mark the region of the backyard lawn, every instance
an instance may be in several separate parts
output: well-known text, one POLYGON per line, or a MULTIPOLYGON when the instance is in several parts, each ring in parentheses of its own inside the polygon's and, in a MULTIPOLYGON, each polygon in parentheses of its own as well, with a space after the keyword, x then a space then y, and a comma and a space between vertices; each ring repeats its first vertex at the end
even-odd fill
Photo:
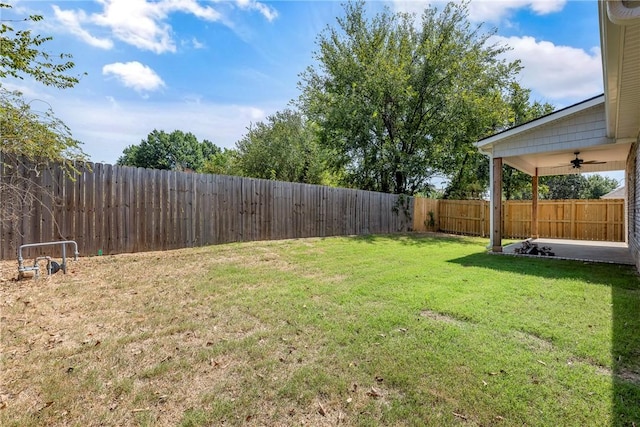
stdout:
POLYGON ((169 425, 192 426, 229 425, 287 426, 291 425, 520 426, 640 426, 640 280, 632 267, 485 254, 486 239, 431 235, 406 235, 312 239, 232 244, 173 251, 84 258, 70 263, 69 274, 36 281, 15 282, 17 262, 0 262, 1 357, 0 416, 1 426, 98 425, 169 425))

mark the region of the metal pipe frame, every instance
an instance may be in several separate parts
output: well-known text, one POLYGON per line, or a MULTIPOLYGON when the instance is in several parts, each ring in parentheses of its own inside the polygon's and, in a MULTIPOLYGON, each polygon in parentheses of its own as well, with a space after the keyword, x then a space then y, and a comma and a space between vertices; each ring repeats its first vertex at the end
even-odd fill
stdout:
POLYGON ((57 241, 41 243, 25 244, 20 246, 18 250, 18 261, 19 265, 18 269, 20 273, 27 270, 24 266, 24 259, 22 256, 22 252, 23 248, 41 247, 45 246, 60 245, 62 246, 62 261, 61 268, 66 275, 66 245, 69 244, 73 245, 74 249, 74 260, 77 261, 79 256, 78 247, 76 242, 71 240, 65 241, 57 241))

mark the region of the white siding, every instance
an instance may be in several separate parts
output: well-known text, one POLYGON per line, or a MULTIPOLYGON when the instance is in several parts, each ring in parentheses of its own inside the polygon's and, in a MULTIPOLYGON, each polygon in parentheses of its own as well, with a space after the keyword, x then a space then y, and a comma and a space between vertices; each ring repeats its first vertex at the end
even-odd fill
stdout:
POLYGON ((494 147, 493 155, 497 157, 506 157, 545 152, 557 151, 575 148, 592 146, 605 144, 609 142, 606 136, 606 125, 604 111, 604 104, 601 104, 562 119, 500 141, 494 147))

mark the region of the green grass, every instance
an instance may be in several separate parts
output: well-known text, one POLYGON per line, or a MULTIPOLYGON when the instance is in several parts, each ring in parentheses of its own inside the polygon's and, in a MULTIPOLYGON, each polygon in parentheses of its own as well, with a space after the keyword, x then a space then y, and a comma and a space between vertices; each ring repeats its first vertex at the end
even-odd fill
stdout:
MULTIPOLYGON (((85 292, 84 299, 101 297, 110 304, 84 312, 68 333, 80 335, 84 324, 101 323, 108 330, 100 344, 89 348, 78 346, 31 355, 21 362, 2 358, 6 369, 17 370, 19 363, 40 363, 31 373, 44 375, 34 393, 49 393, 57 403, 84 399, 92 404, 94 419, 116 424, 204 426, 209 425, 336 425, 505 425, 566 426, 603 425, 628 426, 640 424, 640 282, 633 268, 548 259, 518 258, 486 254, 484 239, 413 236, 372 236, 236 244, 164 253, 159 267, 152 267, 154 255, 137 254, 133 263, 130 256, 84 260, 99 271, 100 283, 88 289, 79 275, 71 283, 60 285, 67 294, 85 292), (117 402, 117 409, 105 409, 104 401, 117 402), (61 372, 64 366, 78 366, 71 374, 61 372), (118 317, 107 311, 126 306, 118 317), (133 270, 134 281, 121 273, 133 270)), ((66 420, 55 413, 55 405, 33 412, 16 410, 10 403, 0 414, 2 425, 70 423, 82 426, 89 419, 70 403, 66 420)), ((15 336, 27 336, 29 331, 20 329, 16 321, 15 336)), ((16 309, 16 319, 25 319, 16 309)))

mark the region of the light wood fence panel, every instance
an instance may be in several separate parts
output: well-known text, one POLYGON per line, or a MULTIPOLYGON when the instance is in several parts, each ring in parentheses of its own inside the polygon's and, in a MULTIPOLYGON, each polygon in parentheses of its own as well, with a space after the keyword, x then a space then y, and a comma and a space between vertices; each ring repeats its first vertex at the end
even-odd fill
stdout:
POLYGON ((413 230, 418 232, 431 231, 439 231, 439 200, 435 199, 419 198, 414 198, 413 230))
MULTIPOLYGON (((531 237, 532 201, 508 201, 503 203, 503 233, 506 238, 518 238, 525 239, 531 237)), ((539 206, 542 204, 540 201, 539 206)))
MULTIPOLYGON (((623 199, 604 199, 602 200, 544 200, 538 202, 538 217, 539 237, 565 239, 625 242, 625 204, 623 199)), ((417 231, 425 231, 424 223, 429 220, 428 211, 438 212, 437 225, 438 230, 451 233, 484 236, 489 236, 490 218, 489 202, 474 200, 461 201, 443 200, 434 200, 415 198, 414 203, 413 228, 417 231)), ((531 238, 531 201, 505 201, 503 205, 503 238, 531 238)))
MULTIPOLYGON (((7 156, 0 157, 0 173, 4 185, 14 172, 27 179, 20 181, 24 191, 33 191, 40 202, 0 210, 4 214, 16 213, 17 220, 9 221, 3 216, 0 226, 0 259, 16 259, 18 247, 23 244, 63 240, 76 240, 82 255, 111 254, 142 251, 161 250, 240 241, 377 233, 392 233, 410 230, 414 198, 356 190, 228 176, 209 175, 96 164, 78 165, 79 173, 75 181, 66 178, 61 168, 53 166, 37 174, 7 156)), ((44 249, 27 249, 23 255, 26 259, 40 255, 60 256, 56 248, 49 247, 44 249)))
POLYGON ((463 200, 459 201, 453 200, 441 200, 438 207, 439 229, 445 232, 457 234, 464 234, 482 236, 487 236, 489 232, 489 213, 488 202, 480 200, 463 200))

